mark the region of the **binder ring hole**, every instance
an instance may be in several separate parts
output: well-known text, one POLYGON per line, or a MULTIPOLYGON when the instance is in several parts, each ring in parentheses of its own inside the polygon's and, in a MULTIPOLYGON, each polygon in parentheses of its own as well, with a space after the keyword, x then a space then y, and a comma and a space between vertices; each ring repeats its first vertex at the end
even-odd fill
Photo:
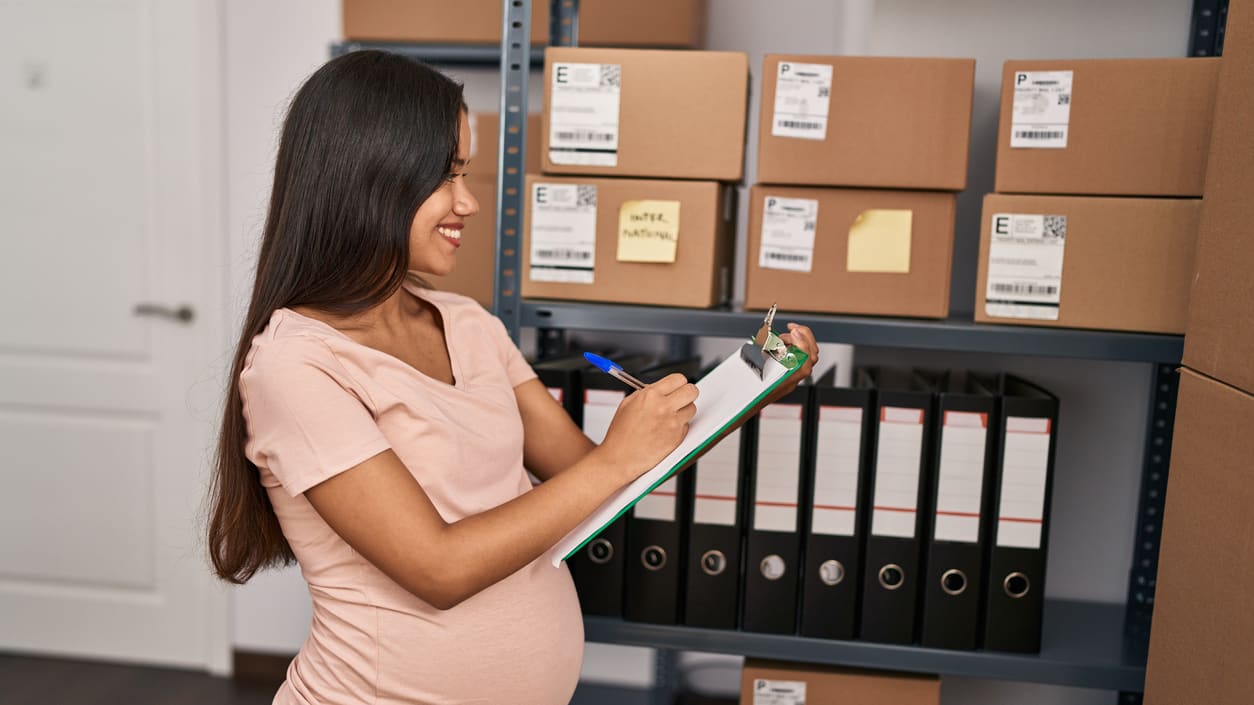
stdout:
POLYGON ((654 571, 662 569, 665 565, 667 561, 667 554, 665 550, 659 546, 654 545, 650 545, 641 552, 641 559, 642 563, 647 570, 654 571))
POLYGON ((598 538, 589 543, 587 549, 587 555, 590 561, 596 564, 601 565, 609 562, 612 558, 614 553, 613 546, 609 541, 603 538, 598 538))
POLYGON ((1003 587, 1006 594, 1013 599, 1018 599, 1027 595, 1030 589, 1030 582, 1027 576, 1020 572, 1014 572, 1006 576, 1003 582, 1003 587))
POLYGON ((702 554, 700 561, 700 568, 705 575, 716 576, 722 574, 726 568, 727 562, 725 555, 721 551, 715 550, 709 550, 702 554))
POLYGON ((905 574, 901 567, 895 564, 886 564, 878 571, 878 580, 880 585, 887 590, 894 590, 898 589, 904 584, 905 574))
POLYGON ((827 560, 820 565, 818 571, 821 582, 827 586, 834 586, 839 584, 844 580, 846 572, 842 562, 835 560, 827 560))
POLYGON ((783 558, 776 554, 772 554, 765 557, 760 564, 760 569, 761 573, 766 579, 774 581, 783 577, 786 571, 786 564, 783 558))
POLYGON ((941 586, 943 591, 947 594, 954 596, 964 593, 967 587, 968 582, 964 572, 957 569, 950 569, 941 576, 941 586))

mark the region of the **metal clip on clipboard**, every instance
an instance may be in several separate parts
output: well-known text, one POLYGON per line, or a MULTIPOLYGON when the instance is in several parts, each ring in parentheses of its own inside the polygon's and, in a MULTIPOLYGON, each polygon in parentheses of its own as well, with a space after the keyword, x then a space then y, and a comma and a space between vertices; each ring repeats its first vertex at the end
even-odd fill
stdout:
POLYGON ((761 326, 752 339, 741 346, 740 351, 741 359, 756 372, 760 379, 763 375, 763 371, 767 357, 786 365, 789 354, 788 346, 771 329, 777 307, 774 303, 767 313, 761 326))

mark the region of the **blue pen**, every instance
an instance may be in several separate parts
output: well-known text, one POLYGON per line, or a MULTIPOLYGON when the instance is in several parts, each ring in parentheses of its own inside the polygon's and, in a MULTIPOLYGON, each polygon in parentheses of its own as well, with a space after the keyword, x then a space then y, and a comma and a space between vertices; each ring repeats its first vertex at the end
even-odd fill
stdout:
POLYGON ((608 359, 592 353, 586 352, 584 354, 585 359, 602 371, 619 380, 636 390, 643 388, 646 385, 628 373, 619 365, 608 359))

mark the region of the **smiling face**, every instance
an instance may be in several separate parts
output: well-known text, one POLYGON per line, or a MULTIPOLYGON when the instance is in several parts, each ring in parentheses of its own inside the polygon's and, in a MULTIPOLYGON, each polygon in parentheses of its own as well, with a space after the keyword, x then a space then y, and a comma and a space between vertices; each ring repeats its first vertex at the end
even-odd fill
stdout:
POLYGON ((467 115, 464 110, 460 118, 458 154, 452 165, 451 171, 443 185, 420 206, 411 224, 409 270, 440 276, 451 273, 456 263, 456 253, 459 248, 465 219, 476 214, 479 209, 478 203, 469 190, 465 178, 469 159, 470 133, 467 115))

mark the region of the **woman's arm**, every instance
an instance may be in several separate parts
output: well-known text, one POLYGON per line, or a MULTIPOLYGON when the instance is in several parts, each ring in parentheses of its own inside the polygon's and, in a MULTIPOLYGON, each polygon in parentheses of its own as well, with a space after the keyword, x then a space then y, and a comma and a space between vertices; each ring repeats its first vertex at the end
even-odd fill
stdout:
POLYGON ((595 444, 574 423, 564 408, 557 403, 538 379, 532 379, 519 385, 514 389, 524 428, 524 466, 543 482, 550 480, 558 473, 573 466, 595 448, 595 444))
POLYGON ((682 439, 695 410, 696 388, 678 375, 672 375, 627 397, 619 407, 604 442, 542 485, 502 505, 452 523, 444 521, 422 488, 391 450, 379 454, 305 491, 305 496, 328 525, 355 550, 408 591, 439 609, 448 609, 529 564, 546 551, 616 491, 663 459, 682 439))

